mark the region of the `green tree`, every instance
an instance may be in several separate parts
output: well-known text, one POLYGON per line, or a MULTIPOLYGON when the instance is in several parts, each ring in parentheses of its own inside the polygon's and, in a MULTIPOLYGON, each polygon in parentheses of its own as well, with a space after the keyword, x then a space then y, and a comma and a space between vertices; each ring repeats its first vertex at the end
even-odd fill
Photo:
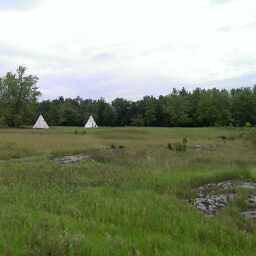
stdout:
POLYGON ((170 114, 169 113, 167 110, 167 106, 169 101, 169 96, 164 96, 160 95, 158 99, 157 106, 157 117, 158 121, 157 122, 157 126, 162 127, 167 127, 171 126, 170 114))
POLYGON ((200 88, 195 88, 197 89, 193 90, 193 93, 188 96, 188 104, 189 116, 191 121, 191 125, 195 127, 197 127, 199 125, 198 116, 198 104, 200 100, 201 90, 200 88))
POLYGON ((157 124, 157 116, 156 118, 157 110, 157 100, 152 96, 146 96, 143 98, 145 102, 145 107, 144 105, 145 111, 145 122, 146 126, 156 126, 157 124))
POLYGON ((103 114, 103 121, 104 125, 109 126, 115 126, 116 122, 117 116, 116 112, 112 106, 108 104, 106 104, 103 114))
POLYGON ((112 102, 112 106, 116 112, 117 116, 116 125, 120 126, 124 126, 129 124, 130 120, 128 113, 129 113, 128 111, 130 107, 130 101, 128 101, 122 98, 117 98, 113 101, 112 102))
POLYGON ((188 101, 187 96, 182 93, 181 94, 174 88, 172 93, 171 94, 167 96, 167 105, 166 110, 169 114, 170 116, 171 124, 174 126, 187 126, 190 121, 189 117, 188 116, 188 101))
POLYGON ((249 122, 253 125, 255 125, 256 123, 256 87, 255 85, 252 91, 250 87, 249 87, 237 89, 233 89, 231 90, 232 110, 234 116, 235 122, 238 125, 244 125, 248 122, 249 122))
POLYGON ((79 121, 79 109, 74 106, 70 100, 67 100, 61 105, 60 110, 60 124, 64 126, 77 126, 79 121))
POLYGON ((218 89, 214 88, 215 89, 207 90, 203 90, 200 95, 200 99, 198 103, 197 114, 198 118, 198 122, 200 126, 212 126, 219 125, 223 126, 228 124, 228 123, 233 121, 231 112, 231 108, 229 96, 227 91, 225 90, 219 91, 218 89))
POLYGON ((5 77, 0 78, 0 112, 1 122, 10 127, 18 127, 23 124, 28 120, 34 105, 36 104, 37 98, 41 93, 36 86, 39 78, 37 76, 29 75, 25 76, 26 68, 20 65, 16 72, 17 73, 8 72, 5 77))

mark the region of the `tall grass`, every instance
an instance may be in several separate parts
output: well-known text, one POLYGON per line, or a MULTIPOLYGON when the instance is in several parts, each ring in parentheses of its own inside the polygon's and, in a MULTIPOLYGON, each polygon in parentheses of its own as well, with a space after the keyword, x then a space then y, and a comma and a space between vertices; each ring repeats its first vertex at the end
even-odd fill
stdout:
MULTIPOLYGON (((256 179, 255 162, 255 145, 243 137, 239 129, 211 128, 101 128, 82 133, 83 128, 57 128, 44 131, 36 131, 29 129, 0 129, 0 136, 0 229, 0 255, 7 255, 185 255, 255 255, 256 225, 255 221, 245 219, 240 212, 241 200, 226 206, 213 218, 208 218, 184 200, 195 196, 194 188, 203 183, 211 181, 227 179, 256 179), (89 153, 91 157, 78 163, 70 165, 63 165, 51 160, 56 155, 63 155, 72 153, 89 153), (187 140, 187 152, 170 151, 167 147, 168 143, 181 143, 185 136, 187 140), (214 150, 194 151, 193 146, 197 144, 209 144, 214 150), (111 145, 121 145, 125 146, 113 152, 99 152, 99 149, 111 148, 111 145), (235 139, 220 139, 222 135, 235 139)), ((246 192, 238 191, 241 195, 246 192)))

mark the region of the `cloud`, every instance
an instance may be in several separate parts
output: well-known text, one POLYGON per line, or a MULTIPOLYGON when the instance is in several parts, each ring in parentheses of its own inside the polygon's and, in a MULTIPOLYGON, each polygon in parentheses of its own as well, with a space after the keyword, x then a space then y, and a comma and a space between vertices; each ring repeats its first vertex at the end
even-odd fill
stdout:
POLYGON ((32 9, 38 7, 43 0, 0 0, 0 10, 2 9, 9 10, 17 10, 32 9))
POLYGON ((113 55, 106 53, 102 53, 94 55, 91 59, 94 61, 106 61, 113 60, 114 56, 113 58, 113 55))
POLYGON ((15 70, 20 65, 28 66, 28 72, 40 77, 39 86, 43 93, 44 98, 53 98, 62 93, 67 97, 79 95, 84 98, 89 97, 95 99, 102 96, 109 99, 120 96, 135 99, 139 98, 143 95, 157 95, 171 92, 173 87, 177 88, 209 85, 230 83, 239 84, 242 79, 250 84, 253 72, 256 68, 256 54, 255 50, 256 40, 252 35, 256 34, 255 1, 251 0, 239 1, 235 0, 222 4, 216 1, 204 0, 193 1, 187 0, 174 1, 164 0, 156 1, 152 0, 128 1, 110 0, 106 1, 100 0, 91 1, 77 0, 73 2, 66 0, 15 1, 9 0, 7 5, 13 5, 12 10, 8 7, 3 10, 3 0, 0 0, 0 24, 4 24, 0 29, 0 76, 4 76, 7 71, 15 70), (247 81, 246 75, 250 76, 247 81), (235 83, 235 79, 240 82, 235 83), (36 4, 37 8, 32 7, 36 4))
POLYGON ((224 26, 226 27, 221 27, 217 29, 217 32, 223 33, 227 33, 231 31, 232 29, 232 27, 224 26))
POLYGON ((234 1, 235 0, 212 0, 212 4, 223 4, 234 1))
POLYGON ((200 83, 199 82, 198 87, 206 89, 216 88, 219 89, 225 89, 230 90, 234 88, 249 87, 253 88, 252 87, 256 84, 256 72, 251 72, 253 73, 249 73, 243 74, 239 76, 231 77, 224 79, 217 79, 211 80, 206 83, 200 83))

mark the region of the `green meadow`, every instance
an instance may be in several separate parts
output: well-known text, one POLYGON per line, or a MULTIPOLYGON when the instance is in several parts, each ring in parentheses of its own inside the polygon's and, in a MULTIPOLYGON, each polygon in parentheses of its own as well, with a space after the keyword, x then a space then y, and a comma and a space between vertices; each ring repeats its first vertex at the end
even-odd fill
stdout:
POLYGON ((256 181, 256 128, 138 128, 132 127, 87 129, 76 127, 54 127, 46 130, 0 128, 0 255, 43 255, 47 256, 68 255, 125 255, 216 256, 220 255, 235 256, 256 254, 256 220, 248 220, 240 213, 246 205, 246 189, 238 191, 240 198, 222 208, 215 217, 209 218, 185 200, 196 197, 195 188, 204 183, 228 179, 256 181), (89 158, 74 164, 61 164, 52 160, 58 156, 63 156, 72 154, 89 154, 89 158), (186 151, 175 150, 175 144, 186 142, 186 151), (211 149, 195 150, 194 145, 207 144, 211 149), (101 149, 118 148, 113 152, 100 152, 101 149), (172 150, 168 149, 168 144, 172 145, 172 150))

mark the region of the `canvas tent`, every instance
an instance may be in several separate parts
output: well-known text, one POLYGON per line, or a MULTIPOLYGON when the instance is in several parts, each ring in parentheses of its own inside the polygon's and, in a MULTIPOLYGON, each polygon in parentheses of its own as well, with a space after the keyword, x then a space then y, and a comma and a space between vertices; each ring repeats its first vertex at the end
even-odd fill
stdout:
POLYGON ((91 115, 88 120, 85 126, 85 128, 97 128, 98 127, 93 118, 92 115, 91 115))
POLYGON ((50 128, 49 127, 44 119, 42 115, 41 114, 33 127, 35 129, 39 128, 44 129, 50 128))

